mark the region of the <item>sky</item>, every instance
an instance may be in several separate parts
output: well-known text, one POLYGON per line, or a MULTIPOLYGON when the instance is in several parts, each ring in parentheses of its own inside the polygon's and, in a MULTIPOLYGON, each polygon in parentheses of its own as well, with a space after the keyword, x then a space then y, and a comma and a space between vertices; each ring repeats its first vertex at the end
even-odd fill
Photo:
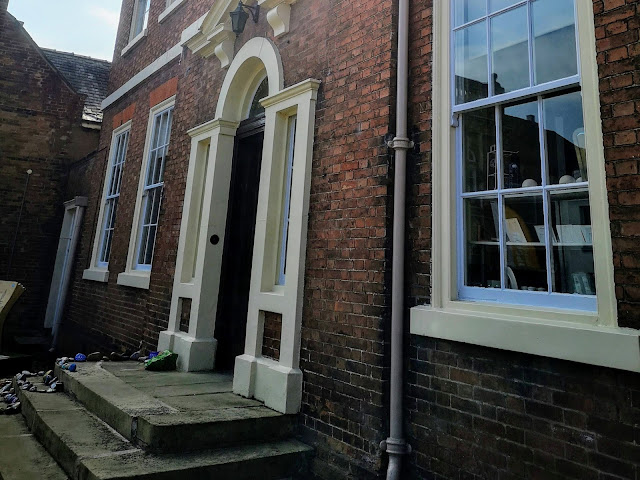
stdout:
POLYGON ((122 0, 9 0, 9 12, 20 21, 24 22, 24 27, 38 45, 42 47, 75 53, 101 59, 112 60, 121 4, 122 0))

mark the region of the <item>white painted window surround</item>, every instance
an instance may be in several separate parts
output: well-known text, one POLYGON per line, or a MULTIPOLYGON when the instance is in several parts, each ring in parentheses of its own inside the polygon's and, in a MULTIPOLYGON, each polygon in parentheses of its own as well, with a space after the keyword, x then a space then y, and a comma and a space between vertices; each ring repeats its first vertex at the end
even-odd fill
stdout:
POLYGON ((147 28, 146 28, 140 32, 134 37, 133 37, 127 45, 122 49, 121 54, 124 57, 128 53, 147 36, 147 32, 148 32, 147 28))
POLYGON ((128 252, 124 271, 118 275, 117 284, 142 289, 149 289, 151 262, 157 229, 157 222, 162 194, 164 165, 170 138, 171 118, 175 100, 174 96, 151 108, 149 115, 143 158, 140 173, 128 252), (141 258, 140 253, 145 253, 141 258))
POLYGON ((115 223, 117 202, 125 164, 131 126, 130 120, 113 131, 110 150, 104 178, 105 178, 101 199, 97 225, 93 246, 90 267, 83 271, 83 279, 101 282, 107 282, 109 277, 108 264, 110 248, 105 242, 110 243, 115 223))
POLYGON ((433 163, 433 188, 432 287, 431 304, 413 307, 410 312, 411 333, 455 341, 633 371, 640 371, 640 331, 618 327, 613 272, 613 263, 604 167, 604 153, 599 111, 598 82, 595 48, 595 32, 593 14, 589 2, 576 1, 576 22, 579 57, 578 63, 585 125, 586 157, 589 174, 589 201, 591 208, 597 305, 595 311, 539 306, 516 305, 478 299, 459 299, 458 263, 462 261, 457 252, 458 238, 456 189, 457 175, 455 122, 451 122, 453 97, 450 58, 452 38, 450 2, 434 2, 434 13, 433 118, 443 120, 433 122, 433 159, 444 159, 433 163))
POLYGON ((162 23, 170 16, 177 11, 179 7, 186 3, 187 0, 167 0, 167 4, 165 10, 159 14, 158 19, 158 23, 162 23))
POLYGON ((233 392, 264 401, 267 406, 283 413, 294 413, 300 410, 302 391, 302 372, 299 367, 303 287, 316 100, 320 82, 312 78, 285 88, 283 67, 278 50, 269 39, 256 37, 250 40, 236 53, 222 86, 214 119, 190 130, 191 148, 168 328, 159 335, 158 349, 170 348, 178 354, 178 369, 186 371, 209 370, 213 367, 218 340, 214 336, 220 274, 235 135, 239 124, 248 111, 253 95, 266 73, 268 80, 268 95, 260 101, 265 108, 265 122, 250 287, 244 355, 236 357, 233 392), (288 164, 287 138, 296 116, 291 175, 290 209, 286 253, 286 280, 282 286, 277 284, 278 260, 288 164), (279 361, 261 357, 262 328, 265 312, 282 314, 282 333, 279 361), (179 330, 182 305, 184 299, 191 299, 188 333, 179 330))

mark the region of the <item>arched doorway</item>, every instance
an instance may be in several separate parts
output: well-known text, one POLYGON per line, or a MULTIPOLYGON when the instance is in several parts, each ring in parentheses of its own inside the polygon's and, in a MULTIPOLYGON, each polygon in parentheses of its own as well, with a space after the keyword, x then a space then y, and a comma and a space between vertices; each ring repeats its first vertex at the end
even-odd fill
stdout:
POLYGON ((236 133, 233 158, 225 234, 214 336, 218 343, 216 352, 215 367, 219 370, 232 370, 237 356, 244 353, 254 240, 265 123, 264 107, 260 104, 260 100, 268 95, 268 79, 266 75, 258 87, 249 106, 248 117, 241 122, 236 133))
POLYGON ((234 366, 233 391, 237 393, 264 401, 265 405, 283 413, 295 413, 300 409, 302 392, 302 373, 299 367, 304 272, 316 101, 320 81, 308 79, 285 88, 281 58, 275 45, 267 38, 252 38, 239 50, 230 65, 221 89, 214 119, 190 130, 191 148, 168 329, 159 333, 158 350, 171 349, 178 354, 178 369, 185 371, 212 370, 215 361, 225 366, 234 366), (282 326, 277 357, 262 354, 265 314, 278 317, 282 326), (242 285, 243 296, 229 306, 227 290, 237 290, 234 277, 250 278, 249 285, 242 285), (237 252, 238 237, 253 238, 253 245, 237 252), (237 256, 241 256, 248 273, 237 274, 237 256), (248 218, 234 233, 237 211, 248 218), (255 113, 255 108, 264 108, 264 116, 255 113), (268 95, 261 99, 260 89, 268 91, 268 95), (255 213, 244 214, 256 206, 255 213))

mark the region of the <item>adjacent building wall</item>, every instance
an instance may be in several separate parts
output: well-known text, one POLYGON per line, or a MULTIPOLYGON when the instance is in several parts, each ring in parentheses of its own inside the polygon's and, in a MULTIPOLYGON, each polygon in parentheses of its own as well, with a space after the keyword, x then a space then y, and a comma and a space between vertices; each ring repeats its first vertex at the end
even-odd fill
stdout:
POLYGON ((7 12, 7 0, 1 0, 0 5, 0 199, 0 278, 21 282, 27 290, 14 307, 5 327, 5 340, 19 332, 26 333, 42 329, 63 211, 64 187, 67 164, 73 159, 81 158, 96 147, 97 132, 84 132, 80 125, 84 98, 75 93, 46 59, 19 22, 7 12), (32 170, 26 194, 24 190, 28 169, 32 170), (20 208, 24 199, 24 205, 19 226, 20 208), (11 251, 15 237, 15 250, 11 251))

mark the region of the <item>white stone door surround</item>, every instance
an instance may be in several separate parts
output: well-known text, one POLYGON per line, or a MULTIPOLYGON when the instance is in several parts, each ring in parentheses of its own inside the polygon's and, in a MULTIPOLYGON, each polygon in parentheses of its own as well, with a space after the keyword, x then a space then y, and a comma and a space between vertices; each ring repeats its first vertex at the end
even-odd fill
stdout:
POLYGON ((214 333, 235 134, 240 121, 246 118, 253 95, 264 78, 268 78, 269 95, 261 101, 265 109, 265 126, 244 355, 235 358, 234 392, 264 401, 267 406, 284 413, 294 413, 300 410, 302 390, 302 373, 299 368, 301 317, 312 153, 318 80, 310 79, 285 88, 282 63, 278 50, 269 39, 257 37, 250 40, 235 54, 222 86, 214 119, 189 131, 192 140, 168 329, 160 333, 158 349, 171 349, 178 354, 178 368, 184 372, 213 369, 217 342, 214 333), (280 218, 282 214, 287 128, 288 120, 293 114, 297 117, 293 162, 290 219, 286 253, 287 271, 284 285, 276 285, 280 218), (279 360, 261 357, 265 311, 282 315, 282 329, 279 360), (184 301, 191 302, 188 332, 179 331, 184 301))

